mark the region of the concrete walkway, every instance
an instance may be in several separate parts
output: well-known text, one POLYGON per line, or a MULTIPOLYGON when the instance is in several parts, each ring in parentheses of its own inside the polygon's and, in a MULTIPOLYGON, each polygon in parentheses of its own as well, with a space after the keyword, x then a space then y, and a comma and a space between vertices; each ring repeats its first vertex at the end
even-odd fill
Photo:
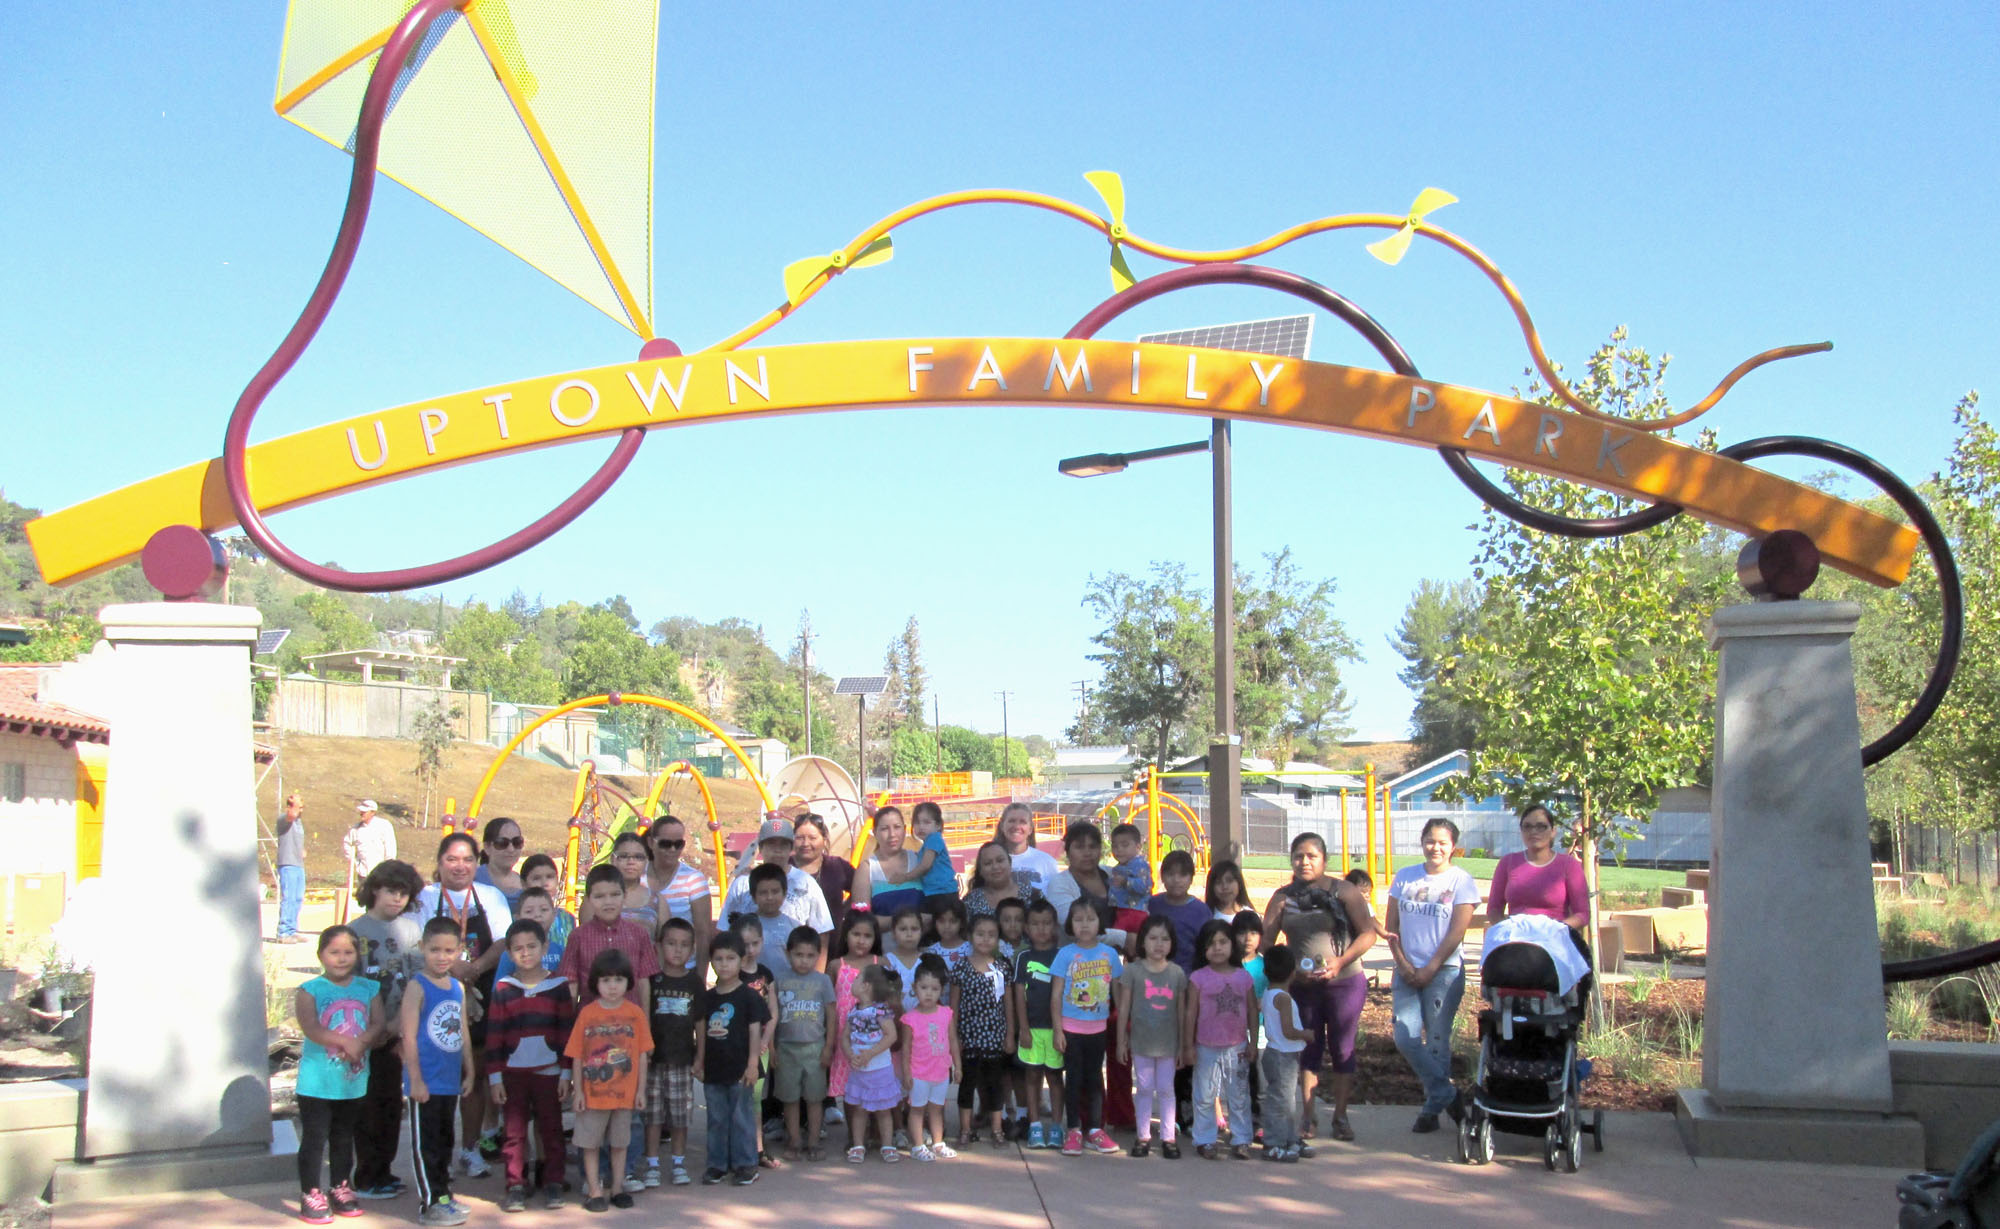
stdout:
MULTIPOLYGON (((1671 1116, 1615 1113, 1607 1118, 1605 1153, 1586 1153, 1581 1173, 1546 1172, 1537 1139, 1498 1136, 1496 1162, 1480 1169, 1454 1163, 1451 1133, 1415 1137, 1405 1108, 1357 1107, 1351 1113, 1361 1143, 1347 1146, 1320 1140, 1318 1158, 1295 1165, 1199 1160, 1189 1148, 1181 1161, 992 1150, 983 1144, 949 1163, 850 1166, 837 1158, 767 1173, 751 1188, 689 1186, 640 1194, 635 1209, 587 1218, 575 1201, 560 1211, 505 1216, 494 1206, 502 1187, 498 1177, 463 1183, 457 1194, 473 1208, 472 1223, 535 1229, 557 1225, 656 1226, 665 1223, 795 1229, 816 1224, 879 1227, 907 1222, 914 1211, 946 1223, 1093 1228, 1107 1224, 1216 1225, 1324 1222, 1387 1225, 1443 1220, 1471 1224, 1759 1226, 1878 1226, 1894 1222, 1894 1170, 1691 1160, 1683 1151, 1671 1116)), ((53 1222, 64 1229, 193 1224, 209 1229, 272 1225, 296 1213, 296 1190, 278 1185, 57 1207, 53 1222)), ((414 1200, 364 1204, 369 1215, 339 1224, 411 1223, 414 1200)))

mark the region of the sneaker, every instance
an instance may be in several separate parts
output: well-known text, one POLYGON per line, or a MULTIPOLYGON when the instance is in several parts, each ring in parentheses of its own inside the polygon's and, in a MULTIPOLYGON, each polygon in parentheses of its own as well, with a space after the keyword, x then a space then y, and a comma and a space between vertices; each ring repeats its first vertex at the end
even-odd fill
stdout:
POLYGON ((1291 1150, 1297 1159, 1312 1159, 1316 1154, 1315 1150, 1308 1144, 1302 1143, 1295 1148, 1291 1150))
POLYGON ((613 1194, 609 1198, 609 1202, 612 1207, 620 1209, 630 1209, 636 1204, 630 1193, 621 1191, 613 1194))
POLYGON ((319 1225, 329 1224, 333 1220, 327 1195, 317 1187, 301 1194, 299 1218, 303 1223, 319 1225))
POLYGON ((459 1161, 460 1170, 466 1177, 479 1178, 491 1175, 491 1168, 476 1149, 461 1150, 459 1161))
POLYGON ((1128 1151, 1128 1155, 1134 1158, 1144 1158, 1150 1156, 1152 1144, 1150 1138, 1139 1138, 1133 1143, 1128 1151))
POLYGON ((837 1104, 826 1109, 823 1116, 823 1126, 836 1126, 845 1124, 844 1112, 841 1107, 837 1104))
POLYGON ((1161 1155, 1163 1159, 1172 1160, 1179 1160, 1181 1156, 1181 1150, 1178 1139, 1164 1141, 1161 1146, 1161 1155))
POLYGON ((1425 1112, 1418 1115, 1415 1120, 1412 1129, 1413 1133, 1425 1134, 1437 1132, 1440 1127, 1440 1120, 1437 1114, 1425 1112))
POLYGON ((356 1188, 353 1193, 358 1200, 382 1200, 395 1198, 405 1193, 406 1187, 400 1180, 392 1178, 388 1181, 376 1186, 356 1188))
POLYGON ((329 1203, 333 1214, 339 1217, 357 1217, 363 1214, 355 1195, 349 1184, 343 1181, 335 1186, 328 1196, 329 1203))
POLYGON ((419 1223, 428 1226, 456 1226, 465 1224, 469 1218, 469 1214, 456 1206, 447 1198, 441 1198, 423 1209, 419 1217, 419 1223))
POLYGON ((632 1194, 644 1191, 648 1185, 642 1176, 635 1174, 625 1176, 622 1185, 623 1193, 632 1194))
POLYGON ((702 1174, 701 1185, 717 1185, 723 1182, 728 1175, 723 1170, 716 1168, 709 1168, 702 1174))
POLYGON ((782 1119, 774 1119, 765 1123, 762 1130, 762 1134, 765 1139, 779 1139, 784 1137, 786 1128, 782 1119))
POLYGON ((527 1207, 527 1188, 523 1186, 509 1186, 506 1191, 499 1205, 502 1212, 515 1213, 524 1212, 527 1207))
POLYGON ((684 1162, 677 1162, 672 1164, 670 1178, 671 1184, 675 1186, 689 1185, 690 1177, 684 1162))
POLYGON ((592 1213, 603 1213, 609 1211, 609 1200, 603 1196, 588 1196, 582 1204, 584 1211, 592 1213))
POLYGON ((502 1150, 502 1142, 498 1132, 488 1132, 479 1138, 476 1145, 477 1150, 483 1158, 490 1161, 500 1157, 502 1150))
POLYGON ((662 1183, 661 1167, 656 1164, 648 1164, 643 1175, 643 1189, 657 1189, 662 1183))
POLYGON ((1026 1134, 1026 1146, 1030 1149, 1041 1149, 1045 1147, 1045 1134, 1043 1124, 1039 1121, 1028 1124, 1026 1134))
POLYGON ((754 1166, 739 1169, 735 1172, 733 1183, 739 1187, 749 1186, 756 1182, 759 1176, 759 1170, 754 1166))
POLYGON ((1301 1150, 1294 1148, 1284 1148, 1269 1158, 1281 1163, 1297 1163, 1301 1158, 1301 1150))
POLYGON ((448 1205, 454 1213, 469 1216, 471 1208, 454 1196, 445 1196, 442 1201, 448 1205))
POLYGON ((1103 1129, 1099 1128, 1090 1133, 1087 1141, 1091 1149, 1100 1154, 1110 1155, 1119 1153, 1121 1149, 1103 1129))
POLYGON ((552 1183, 543 1184, 541 1189, 542 1205, 544 1209, 558 1209, 565 1206, 566 1200, 564 1189, 560 1184, 552 1183))
POLYGON ((1080 1156, 1083 1151, 1083 1136, 1079 1130, 1071 1129, 1064 1135, 1060 1151, 1063 1156, 1080 1156))
POLYGON ((898 1129, 894 1134, 892 1142, 895 1149, 902 1153, 910 1150, 911 1146, 910 1136, 906 1130, 898 1129))
POLYGON ((1235 1144, 1230 1147, 1229 1154, 1232 1160, 1248 1161, 1253 1157, 1247 1144, 1235 1144))

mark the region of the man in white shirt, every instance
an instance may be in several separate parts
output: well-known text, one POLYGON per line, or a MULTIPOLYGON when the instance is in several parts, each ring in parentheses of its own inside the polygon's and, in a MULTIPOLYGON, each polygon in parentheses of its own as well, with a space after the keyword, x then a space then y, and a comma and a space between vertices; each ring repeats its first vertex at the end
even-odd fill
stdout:
MULTIPOLYGON (((758 855, 761 862, 777 865, 787 870, 787 894, 779 912, 795 925, 809 926, 823 935, 831 933, 834 928, 824 894, 818 883, 810 874, 790 865, 795 841, 795 831, 791 820, 773 817, 764 822, 758 833, 758 855)), ((740 912, 756 912, 747 881, 751 866, 745 865, 731 883, 717 928, 727 928, 730 918, 740 912)))
POLYGON ((377 814, 377 805, 373 799, 363 799, 356 806, 356 820, 342 839, 342 847, 352 863, 354 880, 357 886, 377 864, 397 857, 395 827, 391 822, 377 814))

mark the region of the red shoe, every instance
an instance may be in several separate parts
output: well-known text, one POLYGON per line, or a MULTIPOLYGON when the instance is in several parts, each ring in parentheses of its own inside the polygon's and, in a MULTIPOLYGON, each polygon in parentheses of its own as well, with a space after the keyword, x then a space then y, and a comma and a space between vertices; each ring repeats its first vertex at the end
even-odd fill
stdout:
POLYGON ((1099 1128, 1090 1133, 1088 1140, 1090 1148, 1099 1154, 1117 1154, 1122 1150, 1103 1129, 1099 1128))
POLYGON ((1060 1151, 1062 1156, 1082 1156, 1083 1148, 1083 1136, 1079 1130, 1073 1129, 1066 1132, 1060 1151))

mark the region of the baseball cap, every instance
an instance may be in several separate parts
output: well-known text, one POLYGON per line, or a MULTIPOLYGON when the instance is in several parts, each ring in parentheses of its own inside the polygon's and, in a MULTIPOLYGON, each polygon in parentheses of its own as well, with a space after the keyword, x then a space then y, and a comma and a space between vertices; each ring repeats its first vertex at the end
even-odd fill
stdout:
POLYGON ((795 842, 795 828, 790 820, 774 817, 766 820, 760 827, 757 838, 759 844, 769 840, 783 840, 789 842, 795 842))
POLYGON ((378 810, 377 804, 371 799, 364 799, 357 803, 355 810, 358 812, 374 812, 378 810))

